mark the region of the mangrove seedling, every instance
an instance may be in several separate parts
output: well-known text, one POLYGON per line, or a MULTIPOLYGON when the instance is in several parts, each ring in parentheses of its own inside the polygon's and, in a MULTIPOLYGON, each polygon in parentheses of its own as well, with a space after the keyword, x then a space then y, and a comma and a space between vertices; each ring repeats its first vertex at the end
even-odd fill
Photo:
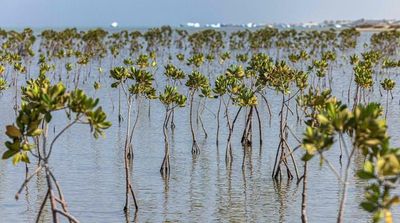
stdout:
POLYGON ((178 92, 176 87, 175 87, 168 85, 165 88, 163 93, 159 95, 159 99, 161 103, 165 106, 165 113, 163 127, 163 131, 165 147, 164 156, 160 171, 163 177, 166 177, 170 172, 170 152, 167 131, 167 127, 168 121, 171 117, 171 115, 173 112, 174 108, 179 107, 184 107, 186 103, 187 98, 183 95, 178 92))
POLYGON ((5 143, 7 148, 2 157, 4 159, 12 159, 13 164, 16 165, 21 162, 26 163, 30 163, 32 158, 37 160, 38 166, 32 174, 26 178, 15 196, 17 200, 20 194, 34 176, 43 171, 46 178, 47 191, 38 212, 36 223, 40 218, 46 203, 49 202, 51 207, 52 219, 54 223, 60 222, 59 217, 60 215, 67 218, 71 222, 79 222, 68 210, 67 205, 58 181, 57 181, 50 164, 50 158, 52 153, 55 149, 56 142, 68 129, 77 124, 82 124, 89 125, 92 133, 95 138, 103 135, 103 131, 111 126, 111 123, 106 120, 106 116, 101 107, 98 106, 99 100, 88 97, 82 90, 78 89, 67 91, 66 87, 61 83, 53 85, 43 75, 38 79, 28 81, 27 86, 22 88, 22 101, 20 110, 14 124, 6 126, 6 135, 11 139, 5 143), (53 115, 60 112, 66 114, 66 118, 69 123, 60 131, 55 136, 50 142, 48 135, 48 131, 50 127, 53 115))

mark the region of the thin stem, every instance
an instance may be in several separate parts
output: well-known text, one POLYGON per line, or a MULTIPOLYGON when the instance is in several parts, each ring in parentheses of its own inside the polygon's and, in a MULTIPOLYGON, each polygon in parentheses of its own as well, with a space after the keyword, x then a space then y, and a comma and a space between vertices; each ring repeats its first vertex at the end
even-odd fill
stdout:
POLYGON ((347 196, 347 191, 348 179, 349 171, 351 164, 351 160, 355 152, 355 148, 354 146, 348 159, 347 165, 345 171, 345 175, 343 184, 342 193, 339 210, 337 221, 337 223, 342 223, 343 221, 344 210, 346 198, 347 196))
POLYGON ((50 190, 48 189, 46 194, 45 197, 42 202, 36 218, 36 221, 34 222, 38 223, 40 219, 40 217, 41 215, 47 200, 48 200, 49 194, 50 194, 50 190))
POLYGON ((308 222, 307 217, 307 213, 306 209, 307 205, 307 161, 305 161, 304 164, 304 168, 303 183, 302 200, 301 213, 301 217, 302 223, 306 223, 308 222))
POLYGON ((19 198, 19 196, 23 189, 28 183, 42 168, 42 166, 38 166, 40 167, 37 167, 33 174, 32 173, 29 177, 28 176, 25 180, 18 191, 15 196, 15 199, 18 200, 19 198))
POLYGON ((57 139, 69 128, 76 123, 79 119, 79 114, 78 114, 76 119, 72 122, 70 123, 65 127, 57 134, 53 140, 50 145, 49 153, 48 154, 45 158, 47 160, 50 156, 53 149, 53 146, 57 139))

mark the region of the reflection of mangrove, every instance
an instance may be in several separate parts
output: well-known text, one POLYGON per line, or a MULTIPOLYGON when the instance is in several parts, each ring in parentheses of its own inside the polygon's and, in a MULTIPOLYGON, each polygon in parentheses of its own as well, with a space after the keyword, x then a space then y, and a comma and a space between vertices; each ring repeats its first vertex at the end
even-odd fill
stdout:
POLYGON ((291 181, 288 180, 284 186, 282 181, 274 181, 274 188, 278 196, 279 208, 279 222, 285 222, 286 210, 289 197, 287 193, 290 186, 291 181))

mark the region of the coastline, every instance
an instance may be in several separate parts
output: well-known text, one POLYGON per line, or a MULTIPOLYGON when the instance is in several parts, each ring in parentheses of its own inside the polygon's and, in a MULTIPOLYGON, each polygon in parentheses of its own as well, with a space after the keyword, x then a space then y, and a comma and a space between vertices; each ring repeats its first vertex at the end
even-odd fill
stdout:
POLYGON ((355 27, 357 31, 364 32, 379 32, 386 31, 399 30, 400 28, 399 26, 385 26, 381 27, 383 26, 376 27, 372 26, 369 26, 365 27, 355 27))

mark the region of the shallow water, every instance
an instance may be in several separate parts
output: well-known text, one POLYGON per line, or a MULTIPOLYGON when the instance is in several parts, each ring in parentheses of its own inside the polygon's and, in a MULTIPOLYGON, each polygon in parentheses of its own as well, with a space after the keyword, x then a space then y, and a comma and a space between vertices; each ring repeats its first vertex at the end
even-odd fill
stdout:
MULTIPOLYGON (((162 129, 164 114, 164 107, 157 101, 144 102, 140 108, 139 125, 135 133, 133 144, 134 150, 133 183, 139 206, 139 211, 135 213, 133 205, 128 218, 123 211, 125 187, 123 157, 123 143, 125 131, 125 121, 118 125, 118 90, 109 88, 110 81, 103 77, 101 90, 94 91, 92 86, 96 72, 94 66, 88 85, 81 85, 89 94, 101 98, 100 102, 113 125, 106 133, 106 138, 97 140, 92 138, 88 126, 75 126, 59 139, 50 161, 56 176, 62 187, 71 213, 83 222, 122 222, 126 221, 149 222, 300 222, 301 198, 302 186, 285 179, 279 183, 272 180, 271 176, 278 142, 279 124, 278 115, 281 97, 271 90, 266 92, 273 111, 272 124, 268 125, 268 113, 265 103, 261 101, 259 106, 263 127, 263 145, 259 145, 258 127, 254 128, 253 148, 246 158, 242 169, 243 150, 240 144, 241 131, 244 127, 244 115, 242 114, 235 128, 233 150, 234 156, 232 168, 227 168, 225 164, 225 148, 228 128, 221 126, 219 147, 215 144, 217 100, 207 100, 207 108, 202 115, 208 135, 205 139, 200 127, 196 128, 201 154, 194 158, 191 153, 192 140, 190 134, 188 106, 177 110, 175 118, 176 129, 171 134, 171 174, 167 181, 161 177, 159 170, 163 157, 164 145, 162 129)), ((45 193, 46 184, 43 176, 35 177, 17 202, 13 196, 24 179, 25 166, 21 165, 14 167, 10 161, 0 161, 0 222, 34 222, 37 211, 45 193)), ((336 222, 337 211, 339 204, 340 184, 331 170, 325 165, 320 167, 317 157, 310 164, 308 186, 308 214, 310 222, 336 222)), ((366 183, 357 179, 354 171, 363 158, 356 156, 351 169, 345 213, 345 222, 369 222, 371 216, 359 207, 366 183)), ((347 66, 334 68, 333 93, 347 103, 347 90, 352 68, 347 66)), ((393 145, 400 145, 399 120, 399 91, 395 89, 394 100, 390 100, 389 127, 393 145)), ((12 123, 15 117, 12 109, 14 92, 11 87, 0 98, 0 126, 12 123)), ((327 157, 339 171, 339 149, 335 146, 327 157)), ((291 117, 289 122, 296 135, 301 136, 305 126, 296 122, 296 117, 291 117)), ((63 120, 64 114, 54 115, 55 133, 67 123, 63 120)), ((371 95, 371 100, 383 102, 385 98, 380 96, 377 90, 371 95)), ((302 169, 300 158, 303 151, 299 150, 295 154, 301 173, 302 169)), ((0 127, 0 143, 7 139, 4 133, 6 128, 0 127)), ((50 221, 51 214, 47 209, 43 222, 50 221)), ((394 219, 400 219, 400 212, 397 208, 393 214, 394 219)), ((104 77, 108 76, 108 65, 104 65, 104 77)), ((290 145, 297 146, 296 141, 290 136, 290 145)), ((162 80, 158 79, 159 91, 163 85, 162 80)), ((400 81, 399 77, 391 75, 391 78, 400 81)), ((237 108, 231 107, 232 116, 237 108)), ((6 149, 1 145, 0 154, 6 149)), ((23 83, 24 78, 20 77, 19 83, 23 83)), ((38 68, 32 67, 32 74, 38 68)), ((164 72, 161 67, 157 73, 164 72)))

